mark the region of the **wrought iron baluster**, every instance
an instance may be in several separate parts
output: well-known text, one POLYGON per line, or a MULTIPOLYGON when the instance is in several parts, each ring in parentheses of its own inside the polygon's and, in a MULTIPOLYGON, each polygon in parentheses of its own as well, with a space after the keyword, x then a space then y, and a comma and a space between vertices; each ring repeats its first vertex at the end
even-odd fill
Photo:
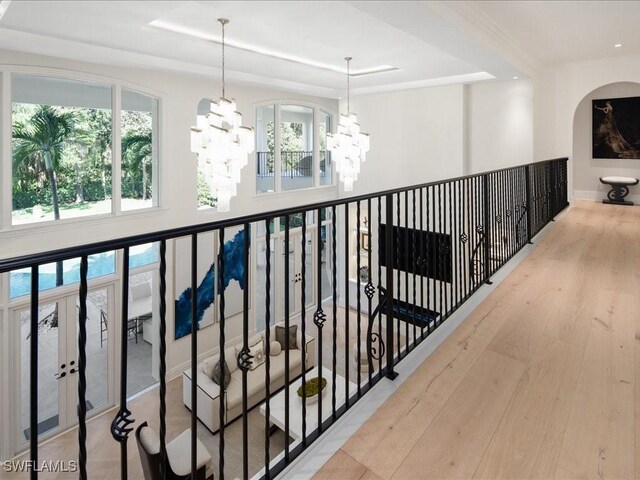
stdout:
MULTIPOLYGON (((347 253, 345 256, 344 280, 345 296, 345 403, 348 410, 350 403, 349 376, 349 352, 350 334, 349 330, 350 316, 349 276, 350 264, 347 253)), ((350 229, 349 224, 350 204, 345 202, 344 210, 345 214, 344 219, 344 241, 345 249, 348 251, 350 243, 350 229)))
POLYGON ((469 294, 472 287, 471 277, 472 273, 468 267, 470 256, 470 248, 472 235, 471 208, 470 194, 471 188, 471 180, 468 178, 463 181, 463 193, 464 215, 465 219, 464 224, 464 232, 461 238, 464 246, 463 249, 463 265, 462 265, 464 281, 464 298, 466 299, 469 294))
POLYGON ((454 293, 454 309, 457 309, 460 304, 461 300, 461 255, 460 241, 459 240, 461 230, 462 216, 459 198, 459 182, 454 180, 452 187, 453 191, 452 193, 454 217, 454 221, 452 224, 453 229, 451 237, 452 259, 455 274, 453 275, 454 281, 453 285, 454 293))
POLYGON ((401 287, 401 272, 404 266, 404 260, 400 251, 401 240, 400 242, 401 220, 401 193, 396 193, 396 223, 392 223, 392 227, 395 232, 395 258, 390 268, 395 269, 397 275, 396 288, 390 291, 390 300, 392 307, 397 301, 396 313, 395 311, 396 321, 396 337, 397 355, 395 361, 396 364, 402 357, 401 328, 400 317, 401 287))
POLYGON ((129 275, 129 247, 124 247, 123 252, 121 309, 122 307, 121 331, 120 382, 120 406, 116 415, 112 421, 110 430, 113 437, 120 445, 120 453, 121 475, 122 480, 128 479, 127 458, 127 445, 128 435, 133 429, 130 425, 135 422, 127 408, 127 335, 129 275))
POLYGON ((387 354, 386 377, 392 380, 396 378, 398 374, 394 371, 394 355, 393 312, 393 296, 394 289, 393 282, 394 278, 393 273, 393 268, 395 263, 394 254, 393 241, 394 237, 393 232, 393 194, 386 194, 385 214, 386 218, 385 236, 386 280, 385 293, 384 293, 386 304, 386 315, 387 319, 386 324, 386 352, 387 354))
MULTIPOLYGON (((437 242, 435 212, 435 187, 427 187, 426 200, 426 207, 427 217, 426 222, 430 232, 428 243, 427 270, 430 273, 427 285, 427 304, 428 308, 435 307, 437 299, 436 294, 436 283, 435 275, 438 270, 436 252, 437 242), (429 190, 431 190, 431 194, 429 197, 429 190)), ((429 322, 428 330, 429 335, 436 326, 436 318, 433 322, 429 322)), ((441 308, 438 304, 438 316, 441 316, 441 308)))
POLYGON ((332 277, 333 299, 332 309, 333 319, 332 345, 333 349, 332 366, 332 418, 336 420, 336 390, 337 354, 337 330, 338 326, 337 319, 337 237, 337 214, 336 207, 335 204, 332 208, 332 277))
POLYGON ((160 475, 161 479, 166 478, 167 468, 166 462, 167 458, 166 451, 166 269, 166 240, 160 240, 159 251, 159 334, 159 380, 160 384, 159 389, 159 419, 160 427, 159 431, 160 443, 160 475))
MULTIPOLYGON (((377 215, 377 253, 378 251, 377 260, 377 264, 378 266, 377 271, 378 307, 378 332, 379 344, 383 345, 384 343, 382 335, 382 315, 385 313, 382 307, 383 302, 382 291, 382 259, 386 252, 383 252, 382 245, 382 197, 379 196, 377 204, 378 208, 377 215)), ((380 348, 379 350, 378 365, 378 371, 381 376, 383 366, 382 368, 384 354, 380 348)))
MULTIPOLYGON (((425 218, 424 205, 424 199, 425 193, 423 193, 424 188, 420 188, 419 192, 420 206, 419 222, 420 230, 419 243, 420 241, 420 263, 419 267, 420 277, 420 305, 421 311, 424 316, 426 311, 424 305, 425 296, 424 283, 424 278, 427 273, 426 269, 427 261, 425 253, 424 236, 424 222, 425 218)), ((421 323, 420 340, 424 340, 424 322, 421 323)), ((430 322, 430 316, 426 315, 427 326, 430 322)))
MULTIPOLYGON (((318 207, 316 225, 317 229, 316 252, 316 271, 317 277, 316 281, 317 299, 317 307, 314 316, 314 323, 317 327, 318 347, 318 356, 317 377, 318 385, 320 385, 322 380, 322 363, 323 327, 326 320, 326 315, 322 308, 322 290, 321 267, 321 259, 322 253, 321 248, 322 240, 321 235, 320 220, 322 217, 322 209, 318 207)), ((319 435, 322 431, 322 395, 318 395, 318 400, 317 423, 318 427, 317 432, 319 435)))
POLYGON ((356 284, 357 288, 356 293, 356 304, 357 314, 356 319, 357 323, 356 328, 357 339, 356 350, 356 360, 357 392, 358 398, 362 396, 361 389, 361 370, 360 366, 361 362, 361 282, 360 275, 361 261, 360 257, 361 247, 361 208, 360 201, 356 201, 356 206, 356 268, 356 284))
POLYGON ((444 234, 443 229, 442 187, 442 183, 437 185, 438 201, 437 205, 438 213, 438 253, 437 260, 439 276, 439 295, 440 323, 446 318, 447 312, 444 296, 444 268, 443 241, 442 239, 444 234))
POLYGON ((87 459, 86 438, 87 440, 86 419, 87 408, 86 399, 86 351, 87 333, 86 329, 87 313, 87 299, 88 289, 87 284, 88 262, 87 255, 81 255, 80 272, 79 301, 78 336, 78 418, 79 466, 79 478, 82 480, 87 480, 87 472, 86 467, 87 459))
MULTIPOLYGON (((30 316, 30 409, 30 459, 33 465, 37 467, 39 465, 38 460, 38 389, 39 385, 38 372, 39 361, 38 348, 39 302, 39 266, 34 264, 31 268, 30 316)), ((33 480, 38 478, 38 468, 32 468, 30 472, 30 478, 33 480)))
MULTIPOLYGON (((271 290, 271 255, 270 218, 266 218, 265 221, 266 230, 265 235, 265 253, 266 257, 265 268, 265 345, 270 344, 271 317, 270 313, 271 303, 270 288, 271 290)), ((264 460, 265 464, 265 479, 271 479, 270 464, 270 398, 271 394, 270 383, 270 360, 269 355, 266 355, 265 362, 265 456, 264 460)))
MULTIPOLYGON (((409 267, 410 263, 409 238, 408 205, 408 192, 404 191, 404 230, 405 234, 404 243, 404 254, 405 286, 405 296, 404 300, 407 308, 407 317, 409 314, 409 267)), ((409 326, 408 317, 405 322, 405 357, 409 351, 409 326)), ((415 322, 415 315, 413 319, 415 322)))
POLYGON ((483 213, 484 217, 483 222, 485 230, 484 232, 485 240, 485 252, 484 256, 485 270, 485 278, 483 279, 485 283, 490 283, 490 277, 492 273, 491 260, 491 249, 492 229, 490 227, 490 220, 492 217, 493 209, 493 205, 491 201, 490 188, 489 184, 490 180, 489 175, 486 174, 482 176, 483 182, 483 195, 484 199, 483 204, 483 213))
MULTIPOLYGON (((412 274, 413 287, 412 294, 413 327, 413 343, 412 348, 415 348, 416 344, 416 311, 417 301, 416 296, 417 292, 416 275, 419 271, 419 255, 417 255, 416 246, 416 192, 414 188, 412 191, 412 233, 411 231, 412 253, 411 258, 413 263, 412 274)), ((422 318, 422 313, 419 317, 422 318)))
MULTIPOLYGON (((367 255, 367 275, 368 273, 367 283, 365 287, 365 294, 368 299, 368 317, 372 316, 372 299, 375 292, 372 283, 372 244, 371 239, 372 231, 371 227, 372 221, 372 205, 371 198, 367 198, 367 255)), ((368 370, 368 384, 370 389, 372 386, 373 367, 371 359, 371 340, 372 328, 369 328, 367 334, 367 342, 368 370)), ((372 322, 369 320, 368 325, 372 326, 372 322)))
POLYGON ((448 231, 449 239, 445 246, 446 259, 452 259, 446 262, 446 272, 449 279, 448 286, 445 284, 447 295, 447 317, 449 317, 454 308, 454 276, 452 242, 453 236, 452 211, 452 182, 445 183, 445 189, 447 194, 445 199, 446 209, 445 222, 446 226, 444 230, 448 231))
MULTIPOLYGON (((224 380, 226 363, 225 352, 226 335, 225 328, 226 321, 225 314, 226 303, 225 294, 225 266, 226 261, 225 254, 225 228, 220 228, 218 232, 219 236, 218 269, 218 287, 217 291, 219 296, 219 347, 220 351, 219 358, 220 378, 224 380)), ((224 460, 225 446, 225 434, 226 390, 225 383, 223 380, 219 386, 220 390, 219 401, 219 476, 220 480, 224 480, 224 470, 225 464, 224 460)), ((268 355, 269 346, 265 346, 266 354, 268 355)))
MULTIPOLYGON (((291 287, 290 278, 290 215, 284 216, 284 263, 285 261, 284 270, 284 325, 286 334, 284 339, 285 371, 284 379, 285 389, 289 389, 290 379, 289 371, 290 359, 289 349, 290 347, 289 338, 290 316, 290 291, 291 287)), ((284 397, 285 419, 284 417, 285 446, 284 453, 286 462, 289 462, 290 405, 289 395, 285 395, 284 397)))
POLYGON ((238 368, 241 372, 242 390, 242 444, 243 460, 242 458, 243 479, 248 480, 249 476, 249 471, 248 458, 249 454, 248 437, 248 387, 247 376, 252 357, 250 353, 248 342, 249 332, 249 272, 250 266, 249 262, 250 256, 250 223, 245 223, 243 227, 243 274, 242 279, 243 301, 242 324, 242 347, 238 353, 236 361, 238 368))
POLYGON ((197 472, 197 344, 198 320, 198 307, 197 289, 198 279, 197 275, 198 255, 198 237, 195 233, 191 235, 191 337, 191 404, 192 408, 191 415, 191 472, 192 478, 196 478, 197 472))
MULTIPOLYGON (((302 384, 306 384, 307 358, 306 323, 306 256, 307 234, 307 210, 302 214, 301 237, 302 246, 301 255, 301 333, 302 343, 301 347, 302 363, 302 384)), ((302 403, 302 444, 305 448, 307 444, 307 429, 306 416, 307 408, 305 395, 301 397, 302 403)))

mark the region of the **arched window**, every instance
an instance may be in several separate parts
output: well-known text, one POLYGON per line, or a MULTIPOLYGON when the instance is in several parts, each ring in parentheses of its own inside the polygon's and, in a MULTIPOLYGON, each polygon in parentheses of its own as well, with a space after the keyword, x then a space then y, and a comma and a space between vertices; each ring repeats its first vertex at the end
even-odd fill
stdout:
POLYGON ((326 135, 332 128, 332 114, 315 105, 302 105, 291 102, 276 102, 271 104, 256 106, 255 126, 256 134, 256 192, 262 194, 333 185, 333 169, 330 153, 326 149, 326 135))

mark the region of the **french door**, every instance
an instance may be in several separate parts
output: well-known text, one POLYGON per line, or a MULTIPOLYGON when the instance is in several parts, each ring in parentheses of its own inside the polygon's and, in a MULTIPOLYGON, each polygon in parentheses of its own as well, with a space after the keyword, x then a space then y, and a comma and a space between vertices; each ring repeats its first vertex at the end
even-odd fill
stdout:
MULTIPOLYGON (((302 311, 302 284, 305 283, 305 289, 304 302, 307 308, 315 304, 316 259, 314 250, 316 229, 312 227, 307 229, 305 245, 303 245, 300 229, 290 233, 288 252, 286 247, 282 231, 270 239, 269 282, 270 288, 269 292, 270 306, 269 318, 270 324, 278 323, 285 318, 285 290, 288 290, 289 319, 297 315, 302 311), (302 255, 303 247, 305 252, 305 282, 302 282, 303 269, 302 264, 302 255), (289 268, 288 283, 285 282, 286 255, 289 259, 288 268, 289 268)), ((256 272, 256 285, 266 285, 266 252, 265 237, 259 237, 257 241, 256 272)), ((254 293, 256 314, 256 327, 260 332, 264 329, 266 317, 266 292, 264 288, 257 288, 254 293)))
MULTIPOLYGON (((40 302, 39 310, 38 347, 38 436, 45 438, 72 427, 77 423, 78 343, 79 300, 77 293, 40 302)), ((86 390, 86 403, 88 417, 113 405, 113 346, 109 340, 116 337, 113 331, 113 308, 114 294, 112 285, 90 290, 87 297, 86 390)), ((16 340, 16 377, 19 381, 20 388, 15 390, 14 399, 16 452, 23 450, 27 445, 32 433, 30 429, 30 342, 31 328, 30 307, 15 308, 12 313, 14 321, 16 340)))
MULTIPOLYGON (((302 309, 303 292, 302 287, 303 283, 305 287, 304 292, 304 303, 307 308, 311 306, 315 303, 314 273, 316 264, 314 261, 314 246, 315 238, 313 234, 314 229, 307 233, 304 246, 301 233, 294 233, 290 235, 288 252, 283 238, 280 239, 280 259, 278 271, 284 288, 288 288, 289 292, 289 315, 291 317, 300 313, 302 309), (288 254, 289 259, 288 266, 289 267, 288 284, 284 285, 284 274, 286 266, 285 258, 288 254), (303 267, 302 253, 304 248, 305 255, 304 268, 303 267), (303 273, 305 281, 303 282, 303 273)), ((279 314, 278 318, 282 319, 285 315, 285 300, 284 295, 278 295, 278 310, 279 314)))

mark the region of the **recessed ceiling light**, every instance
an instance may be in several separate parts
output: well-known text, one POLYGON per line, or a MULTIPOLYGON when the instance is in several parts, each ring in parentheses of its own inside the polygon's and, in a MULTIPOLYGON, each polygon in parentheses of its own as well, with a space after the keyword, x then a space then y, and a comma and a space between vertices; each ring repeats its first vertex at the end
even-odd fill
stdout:
POLYGON ((516 80, 520 77, 517 76, 513 76, 513 80, 516 80))
POLYGON ((614 44, 614 47, 617 48, 621 48, 622 46, 622 44, 620 43, 614 44))

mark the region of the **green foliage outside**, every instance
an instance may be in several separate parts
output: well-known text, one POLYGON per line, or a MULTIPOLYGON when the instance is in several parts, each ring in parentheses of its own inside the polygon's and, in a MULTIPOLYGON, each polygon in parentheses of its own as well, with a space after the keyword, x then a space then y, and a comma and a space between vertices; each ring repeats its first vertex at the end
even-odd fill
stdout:
MULTIPOLYGON (((280 138, 281 152, 287 152, 291 151, 296 152, 303 150, 303 146, 302 123, 297 123, 281 122, 280 138)), ((274 122, 267 122, 267 146, 269 152, 274 153, 275 149, 274 144, 275 140, 274 131, 274 122)), ((282 166, 283 170, 289 170, 295 167, 298 159, 295 157, 289 157, 283 156, 282 161, 282 166)), ((273 163, 274 157, 269 155, 268 166, 271 172, 274 168, 273 163)))
MULTIPOLYGON (((88 203, 109 200, 112 195, 112 114, 110 110, 13 103, 13 129, 13 210, 33 211, 34 207, 47 211, 53 210, 55 220, 60 218, 59 211, 73 208, 84 209, 88 203)), ((152 194, 152 156, 151 113, 122 111, 122 198, 148 199, 152 194)))

